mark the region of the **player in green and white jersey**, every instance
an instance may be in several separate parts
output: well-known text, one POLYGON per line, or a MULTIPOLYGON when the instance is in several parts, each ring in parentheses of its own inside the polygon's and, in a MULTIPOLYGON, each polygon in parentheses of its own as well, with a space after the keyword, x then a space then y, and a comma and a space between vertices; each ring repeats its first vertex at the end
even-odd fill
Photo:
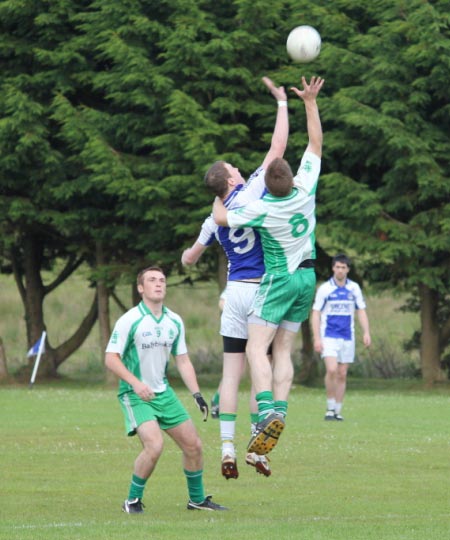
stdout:
POLYGON ((179 372, 186 386, 192 394, 206 421, 208 414, 208 407, 200 392, 194 368, 187 353, 183 320, 163 304, 166 291, 166 277, 159 267, 149 267, 138 273, 137 286, 143 300, 118 319, 106 349, 105 365, 119 377, 119 400, 125 419, 126 431, 129 436, 137 434, 141 441, 143 448, 135 461, 128 497, 121 508, 128 513, 142 513, 142 498, 146 482, 151 475, 163 450, 163 430, 167 433, 182 450, 184 471, 189 493, 188 509, 211 510, 225 510, 226 508, 213 502, 210 496, 206 496, 203 484, 203 459, 201 442, 190 416, 170 385, 166 376, 169 359, 173 354, 179 372))
POLYGON ((308 318, 315 291, 316 280, 314 268, 315 250, 315 196, 320 170, 323 136, 316 98, 325 81, 319 77, 312 77, 309 84, 302 76, 303 89, 291 88, 302 99, 305 107, 309 141, 295 179, 288 163, 282 158, 273 159, 266 171, 265 181, 269 194, 238 209, 227 211, 220 199, 216 198, 213 209, 214 219, 218 225, 240 228, 252 227, 260 233, 264 255, 265 271, 254 300, 249 318, 247 352, 253 384, 257 393, 259 420, 256 433, 250 441, 247 451, 265 455, 274 448, 284 428, 288 397, 294 374, 291 354, 295 338, 301 323, 308 318), (272 367, 266 352, 272 342, 272 367), (277 396, 272 390, 277 387, 277 396))

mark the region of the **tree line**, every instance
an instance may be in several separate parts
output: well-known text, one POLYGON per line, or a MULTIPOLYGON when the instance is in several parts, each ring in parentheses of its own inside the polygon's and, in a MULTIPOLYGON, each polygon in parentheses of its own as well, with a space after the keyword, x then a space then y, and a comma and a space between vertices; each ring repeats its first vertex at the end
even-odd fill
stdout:
MULTIPOLYGON (((166 272, 184 274, 179 262, 181 250, 196 237, 200 223, 210 211, 211 199, 201 182, 206 168, 217 159, 226 159, 249 175, 261 161, 270 139, 275 114, 273 101, 259 80, 265 74, 287 87, 298 85, 301 76, 321 75, 327 80, 319 101, 325 137, 322 173, 318 195, 319 276, 327 276, 329 256, 344 250, 354 257, 359 275, 374 287, 406 293, 405 309, 420 312, 421 328, 407 346, 420 348, 422 377, 430 383, 446 379, 449 368, 450 314, 449 302, 450 268, 450 112, 448 90, 450 47, 450 0, 381 0, 363 5, 351 1, 187 0, 9 0, 0 2, 0 228, 0 271, 13 276, 23 304, 29 345, 36 341, 45 327, 43 300, 83 264, 92 269, 85 286, 93 288, 93 300, 77 330, 60 344, 53 344, 50 330, 43 370, 51 375, 81 345, 98 318, 104 342, 109 334, 109 301, 119 280, 128 275, 131 283, 138 269, 150 262, 160 264, 166 272), (311 64, 293 64, 286 55, 285 42, 291 28, 308 23, 319 30, 323 41, 320 57, 311 64), (42 273, 52 269, 53 280, 46 283, 42 273)), ((294 168, 306 144, 303 112, 294 99, 289 102, 291 130, 287 158, 294 168)), ((199 267, 199 277, 216 275, 219 256, 214 250, 199 267)))

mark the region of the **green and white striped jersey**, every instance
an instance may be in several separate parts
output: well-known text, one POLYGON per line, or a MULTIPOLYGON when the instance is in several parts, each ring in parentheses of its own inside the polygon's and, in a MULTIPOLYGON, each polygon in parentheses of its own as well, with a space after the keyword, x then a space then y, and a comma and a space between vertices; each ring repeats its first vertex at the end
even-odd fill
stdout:
MULTIPOLYGON (((162 316, 158 320, 144 303, 140 302, 137 306, 131 309, 118 319, 105 352, 118 353, 127 369, 133 373, 136 377, 147 384, 155 392, 162 392, 167 389, 168 383, 166 377, 167 368, 171 353, 175 356, 187 353, 184 324, 180 316, 163 305, 162 316)), ((119 395, 133 389, 129 384, 121 380, 119 384, 119 395)))
POLYGON ((261 237, 264 254, 265 269, 267 274, 292 274, 298 267, 302 261, 315 258, 315 197, 320 171, 321 159, 316 155, 308 151, 303 156, 297 173, 294 179, 294 186, 292 191, 287 197, 275 197, 268 193, 261 199, 254 201, 243 207, 232 211, 228 211, 227 217, 229 226, 237 228, 250 227, 257 229, 261 237))

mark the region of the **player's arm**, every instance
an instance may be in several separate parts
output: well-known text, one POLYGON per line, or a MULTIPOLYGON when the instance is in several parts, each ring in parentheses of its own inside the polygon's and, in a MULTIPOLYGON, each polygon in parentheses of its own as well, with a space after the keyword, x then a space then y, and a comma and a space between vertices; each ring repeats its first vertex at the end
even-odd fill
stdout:
POLYGON ((190 247, 184 250, 181 258, 181 263, 184 265, 195 265, 200 258, 207 248, 208 247, 204 245, 197 241, 190 247))
POLYGON ((325 81, 320 77, 311 77, 309 85, 306 81, 305 77, 302 76, 302 83, 303 89, 301 90, 295 87, 290 88, 297 96, 303 100, 305 108, 307 124, 307 130, 309 142, 306 150, 311 152, 321 158, 322 152, 323 135, 319 111, 316 99, 325 81))
POLYGON ((149 401, 155 397, 154 393, 148 385, 141 381, 126 368, 121 359, 121 357, 118 353, 110 352, 105 352, 105 365, 110 370, 119 378, 131 385, 135 393, 145 401, 149 401))
POLYGON ((207 248, 214 242, 217 226, 214 222, 211 215, 205 219, 202 225, 200 233, 195 243, 189 248, 184 251, 181 258, 181 263, 184 265, 192 265, 196 263, 207 248))
POLYGON ((175 357, 176 366, 185 385, 192 394, 199 392, 199 387, 194 367, 192 363, 188 354, 184 353, 176 356, 175 357))
POLYGON ((206 421, 208 416, 209 408, 200 391, 194 367, 187 353, 183 354, 177 355, 175 357, 176 366, 185 385, 191 393, 195 400, 198 407, 203 414, 203 420, 206 421))
POLYGON ((279 157, 283 157, 287 146, 289 131, 289 126, 287 100, 287 96, 283 86, 277 87, 275 85, 271 79, 267 77, 263 77, 262 80, 277 101, 278 109, 273 133, 270 148, 264 159, 262 166, 265 170, 273 159, 279 157))
POLYGON ((227 219, 228 211, 219 197, 216 197, 213 204, 213 217, 216 224, 223 226, 228 226, 228 221, 227 219))
POLYGON ((314 350, 319 353, 322 353, 323 347, 320 332, 320 326, 321 312, 317 310, 312 310, 311 315, 311 325, 313 334, 314 350))
POLYGON ((369 347, 371 344, 371 338, 370 333, 369 322, 367 314, 365 309, 358 309, 356 311, 359 323, 361 327, 363 334, 363 342, 366 347, 369 347))

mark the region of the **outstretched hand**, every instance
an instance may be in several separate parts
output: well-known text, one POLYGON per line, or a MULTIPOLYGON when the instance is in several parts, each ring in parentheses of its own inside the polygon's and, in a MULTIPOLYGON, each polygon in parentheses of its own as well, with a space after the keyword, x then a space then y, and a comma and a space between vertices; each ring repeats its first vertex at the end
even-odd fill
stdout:
POLYGON ((262 77, 263 82, 272 94, 277 101, 286 101, 287 99, 287 95, 285 90, 283 86, 277 87, 275 85, 271 79, 267 77, 262 77))
POLYGON ((299 90, 299 89, 295 87, 291 87, 291 90, 299 97, 305 101, 311 101, 315 100, 323 85, 325 80, 320 77, 311 76, 309 85, 304 76, 302 76, 301 81, 303 86, 303 90, 299 90))

